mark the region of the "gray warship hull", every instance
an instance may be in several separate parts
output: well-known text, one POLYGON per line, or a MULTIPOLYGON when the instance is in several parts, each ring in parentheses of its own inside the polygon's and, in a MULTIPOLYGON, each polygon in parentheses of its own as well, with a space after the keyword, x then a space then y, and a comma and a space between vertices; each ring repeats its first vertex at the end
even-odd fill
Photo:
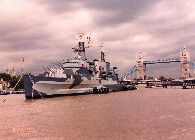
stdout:
POLYGON ((127 90, 127 86, 126 86, 122 84, 118 84, 117 82, 110 81, 104 80, 106 81, 90 80, 83 80, 64 78, 51 77, 37 76, 27 74, 23 76, 24 85, 25 91, 25 95, 26 99, 40 98, 49 97, 61 96, 70 95, 77 95, 95 93, 106 93, 114 91, 120 91, 127 90))

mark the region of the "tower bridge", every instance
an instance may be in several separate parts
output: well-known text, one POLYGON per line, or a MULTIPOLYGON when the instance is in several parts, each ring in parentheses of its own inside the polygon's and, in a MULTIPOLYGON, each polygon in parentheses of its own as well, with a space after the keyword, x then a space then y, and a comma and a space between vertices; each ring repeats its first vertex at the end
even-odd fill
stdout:
POLYGON ((151 64, 163 63, 167 63, 180 62, 181 68, 181 77, 184 79, 191 77, 190 72, 190 65, 193 68, 195 68, 195 64, 194 63, 190 61, 190 54, 189 50, 187 50, 184 46, 184 48, 180 53, 180 58, 172 59, 165 59, 167 60, 160 59, 153 61, 147 61, 145 56, 144 56, 142 52, 138 52, 136 55, 136 65, 135 65, 129 70, 128 74, 125 75, 125 78, 132 75, 136 72, 137 72, 137 79, 146 79, 146 65, 151 64))

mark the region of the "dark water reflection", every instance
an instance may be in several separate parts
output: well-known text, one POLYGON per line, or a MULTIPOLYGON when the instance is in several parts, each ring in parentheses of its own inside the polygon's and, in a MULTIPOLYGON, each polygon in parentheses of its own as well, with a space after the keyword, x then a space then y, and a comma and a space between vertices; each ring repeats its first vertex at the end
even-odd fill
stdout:
POLYGON ((161 139, 170 140, 195 140, 195 89, 189 89, 185 90, 181 89, 170 89, 155 88, 151 89, 139 88, 139 90, 133 91, 118 92, 107 94, 75 96, 70 96, 26 101, 23 95, 18 95, 0 96, 0 139, 69 139, 78 139, 85 140, 100 139, 113 140, 117 139, 126 140, 157 140, 161 139), (6 98, 5 102, 2 101, 6 98))

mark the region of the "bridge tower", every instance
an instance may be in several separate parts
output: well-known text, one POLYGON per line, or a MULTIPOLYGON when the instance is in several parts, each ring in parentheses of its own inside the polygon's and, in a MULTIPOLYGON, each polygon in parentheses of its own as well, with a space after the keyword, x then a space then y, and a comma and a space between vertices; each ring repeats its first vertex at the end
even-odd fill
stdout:
POLYGON ((180 53, 181 69, 182 77, 183 78, 185 79, 191 77, 190 72, 190 54, 189 49, 188 51, 184 45, 184 48, 180 53))
POLYGON ((145 79, 146 77, 146 64, 142 63, 145 61, 146 61, 146 59, 144 55, 143 55, 141 51, 137 53, 136 56, 136 60, 137 74, 137 79, 145 79))

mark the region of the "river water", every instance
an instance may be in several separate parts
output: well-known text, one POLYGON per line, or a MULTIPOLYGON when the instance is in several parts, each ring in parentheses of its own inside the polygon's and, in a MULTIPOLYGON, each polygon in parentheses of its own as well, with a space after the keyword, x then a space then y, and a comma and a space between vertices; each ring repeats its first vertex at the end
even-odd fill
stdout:
POLYGON ((0 139, 52 139, 83 140, 139 140, 195 140, 195 89, 167 88, 169 89, 155 88, 148 89, 141 87, 138 90, 117 92, 106 94, 72 96, 49 98, 34 100, 25 100, 24 95, 0 95, 0 139))

